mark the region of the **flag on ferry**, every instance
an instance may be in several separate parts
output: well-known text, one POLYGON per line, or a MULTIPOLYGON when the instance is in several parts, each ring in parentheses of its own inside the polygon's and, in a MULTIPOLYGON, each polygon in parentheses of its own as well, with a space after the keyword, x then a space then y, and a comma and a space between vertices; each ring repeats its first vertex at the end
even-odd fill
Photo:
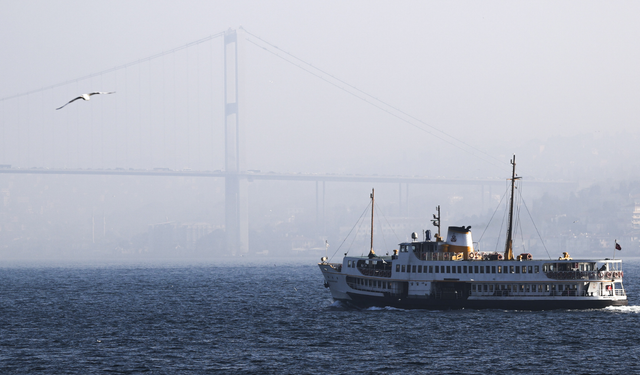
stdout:
POLYGON ((621 250, 621 246, 616 242, 615 245, 615 249, 617 250, 621 250))

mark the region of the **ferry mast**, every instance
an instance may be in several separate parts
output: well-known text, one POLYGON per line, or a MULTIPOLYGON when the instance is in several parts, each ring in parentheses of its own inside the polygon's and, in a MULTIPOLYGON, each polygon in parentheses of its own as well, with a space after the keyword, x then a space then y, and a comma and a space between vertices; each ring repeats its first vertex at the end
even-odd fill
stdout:
POLYGON ((515 155, 511 161, 512 167, 511 190, 508 227, 507 230, 507 236, 504 255, 504 260, 514 260, 512 249, 513 215, 514 196, 515 186, 515 180, 521 177, 516 177, 515 170, 516 164, 515 155))
POLYGON ((371 253, 374 253, 373 248, 373 235, 374 215, 374 189, 372 189, 371 198, 371 203, 372 207, 371 212, 371 224, 370 243, 370 249, 371 253))
POLYGON ((370 195, 371 201, 371 223, 370 244, 370 251, 368 257, 371 258, 375 257, 375 253, 373 247, 373 240, 374 220, 374 189, 372 189, 372 191, 370 195))

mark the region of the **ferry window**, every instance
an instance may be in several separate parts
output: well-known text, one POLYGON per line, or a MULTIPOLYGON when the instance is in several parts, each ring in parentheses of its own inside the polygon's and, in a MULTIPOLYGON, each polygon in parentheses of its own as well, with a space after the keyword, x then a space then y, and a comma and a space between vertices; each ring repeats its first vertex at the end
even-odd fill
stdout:
POLYGON ((422 273, 422 265, 419 265, 417 268, 417 272, 420 273, 422 273))
POLYGON ((522 272, 523 274, 527 273, 527 266, 522 266, 522 272))
POLYGON ((401 245, 400 250, 400 252, 404 252, 408 251, 406 249, 406 245, 401 245))
POLYGON ((446 273, 451 273, 450 270, 451 267, 450 266, 446 266, 446 273))
MULTIPOLYGON (((519 266, 515 266, 515 273, 519 273, 520 271, 520 267, 519 266)), ((513 266, 512 267, 513 269, 513 266)))
POLYGON ((532 266, 528 266, 528 273, 533 273, 533 267, 532 266))
POLYGON ((473 273, 479 273, 478 266, 475 266, 474 268, 475 272, 473 273))
POLYGON ((472 291, 476 291, 476 286, 474 283, 472 286, 472 291))
POLYGON ((401 270, 401 272, 405 272, 405 265, 402 265, 401 270))
POLYGON ((463 266, 463 273, 467 273, 467 266, 465 266, 467 265, 463 266))
POLYGON ((462 268, 461 270, 462 266, 457 266, 458 270, 457 268, 458 273, 462 273, 462 268))
POLYGON ((439 266, 435 266, 435 273, 439 273, 439 266))
POLYGON ((534 269, 535 269, 535 273, 539 273, 539 266, 536 265, 534 269))
POLYGON ((396 266, 396 272, 400 272, 400 266, 398 263, 396 266))
POLYGON ((492 292, 494 291, 494 287, 493 284, 489 286, 489 291, 492 292))
POLYGON ((514 266, 509 266, 510 268, 510 273, 514 273, 514 266))
POLYGON ((429 266, 429 273, 433 273, 433 269, 431 268, 434 266, 429 266))
POLYGON ((412 272, 415 273, 416 273, 416 265, 413 265, 412 268, 412 272))
POLYGON ((411 245, 407 247, 407 250, 410 251, 415 251, 415 246, 411 245))
POLYGON ((452 273, 456 273, 456 266, 452 266, 452 273))
POLYGON ((530 286, 528 285, 526 285, 525 290, 525 292, 528 292, 526 293, 530 292, 530 286))
POLYGON ((351 262, 349 259, 348 263, 348 267, 351 267, 351 262))
POLYGON ((497 266, 497 269, 498 273, 502 273, 502 266, 497 266))
POLYGON ((491 273, 496 273, 496 266, 492 266, 491 271, 491 273))
POLYGON ((479 268, 480 273, 484 273, 484 268, 485 267, 481 266, 479 268))
POLYGON ((484 292, 487 292, 488 290, 488 285, 486 284, 484 284, 484 292))
POLYGON ((486 273, 490 273, 490 266, 486 266, 486 273))
POLYGON ((520 292, 524 292, 525 288, 525 286, 524 285, 520 285, 520 292))

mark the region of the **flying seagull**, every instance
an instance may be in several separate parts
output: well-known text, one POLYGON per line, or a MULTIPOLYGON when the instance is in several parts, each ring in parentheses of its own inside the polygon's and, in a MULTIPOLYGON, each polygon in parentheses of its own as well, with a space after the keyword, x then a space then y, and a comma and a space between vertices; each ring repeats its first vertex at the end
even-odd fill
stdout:
POLYGON ((116 92, 93 92, 91 93, 86 93, 79 96, 69 101, 69 102, 58 108, 55 109, 58 110, 63 108, 67 105, 77 100, 81 99, 87 101, 91 99, 89 98, 93 95, 102 94, 112 94, 116 92))

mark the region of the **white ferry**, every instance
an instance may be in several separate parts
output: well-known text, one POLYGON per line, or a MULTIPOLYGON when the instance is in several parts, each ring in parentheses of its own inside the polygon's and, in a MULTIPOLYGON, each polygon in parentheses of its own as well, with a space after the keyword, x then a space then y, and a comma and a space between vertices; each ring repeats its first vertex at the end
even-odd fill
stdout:
MULTIPOLYGON (((500 253, 482 253, 474 250, 470 227, 460 227, 450 226, 445 240, 438 233, 432 241, 428 230, 423 241, 418 241, 416 232, 412 234, 413 242, 401 243, 391 256, 377 256, 373 250, 373 242, 368 256, 345 256, 342 263, 329 263, 324 256, 319 266, 333 299, 356 307, 387 306, 402 308, 441 309, 510 309, 521 310, 586 309, 627 305, 628 301, 623 285, 622 261, 614 259, 573 259, 565 252, 562 257, 552 260, 534 260, 528 252, 513 257, 511 245, 511 224, 509 225, 504 255, 500 253)), ((515 156, 513 163, 512 188, 515 179, 515 156)), ((510 223, 513 210, 513 193, 509 219, 510 223)), ((372 222, 374 196, 372 191, 372 222)), ((439 227, 439 212, 435 221, 439 227)))

